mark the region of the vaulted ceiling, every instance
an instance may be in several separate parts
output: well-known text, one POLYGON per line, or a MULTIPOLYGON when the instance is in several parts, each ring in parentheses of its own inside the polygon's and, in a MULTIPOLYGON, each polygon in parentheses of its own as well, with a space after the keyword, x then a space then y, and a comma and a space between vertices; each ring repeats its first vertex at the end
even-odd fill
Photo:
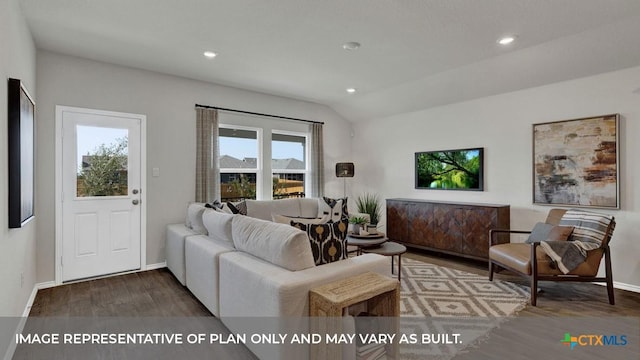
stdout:
POLYGON ((21 0, 22 7, 38 48, 106 62, 325 104, 352 121, 371 119, 595 74, 640 65, 640 1, 636 0, 180 0, 21 0), (516 41, 508 46, 497 45, 497 39, 505 35, 516 35, 516 41), (344 50, 343 43, 357 41, 362 46, 355 50, 344 50), (206 59, 202 53, 208 50, 218 53, 214 59, 206 59), (358 89, 353 95, 344 91, 351 87, 358 89))

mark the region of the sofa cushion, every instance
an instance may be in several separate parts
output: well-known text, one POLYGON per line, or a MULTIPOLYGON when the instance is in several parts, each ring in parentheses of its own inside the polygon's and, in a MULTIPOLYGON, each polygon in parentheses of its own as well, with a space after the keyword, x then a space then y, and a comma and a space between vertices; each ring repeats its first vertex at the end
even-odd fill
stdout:
POLYGON ((292 271, 302 270, 314 266, 314 260, 308 238, 305 232, 303 232, 291 226, 253 218, 246 216, 234 216, 232 222, 232 227, 233 241, 236 249, 243 251, 264 260, 292 271))
POLYGON ((196 202, 188 204, 187 211, 185 222, 185 226, 190 229, 199 234, 207 235, 207 231, 202 221, 202 216, 206 208, 204 203, 194 203, 196 202))
POLYGON ((574 228, 571 226, 560 226, 539 222, 534 227, 531 233, 525 243, 529 243, 545 241, 565 241, 568 239, 574 228))
POLYGON ((310 242, 315 264, 320 265, 337 261, 342 260, 347 258, 347 249, 346 240, 348 225, 346 220, 320 224, 306 224, 302 222, 298 222, 292 221, 290 225, 306 232, 310 242))
POLYGON ((312 218, 298 217, 294 217, 277 214, 272 214, 272 221, 276 223, 291 225, 291 222, 298 222, 306 224, 318 224, 327 223, 327 219, 323 218, 312 218))
MULTIPOLYGON (((280 200, 246 200, 247 210, 247 215, 256 218, 269 221, 272 221, 272 214, 277 214, 295 217, 300 217, 300 204, 299 199, 282 199, 280 200)), ((316 217, 314 213, 312 217, 316 217)))
POLYGON ((347 207, 347 198, 337 199, 330 198, 326 197, 318 198, 318 212, 316 217, 321 218, 328 216, 330 221, 337 222, 349 218, 347 207))
POLYGON ((185 255, 184 251, 185 247, 185 238, 192 236, 203 236, 184 226, 186 224, 169 224, 166 229, 166 238, 165 251, 167 268, 174 274, 176 278, 182 285, 186 285, 185 255))
POLYGON ((190 236, 185 240, 184 249, 184 253, 186 265, 186 285, 189 289, 214 316, 220 316, 219 307, 219 256, 224 253, 234 251, 233 244, 226 241, 217 240, 207 236, 200 235, 198 236, 190 236))
POLYGON ((300 217, 313 218, 317 217, 318 213, 318 198, 299 198, 298 200, 300 208, 300 217))
POLYGON ((232 220, 235 215, 223 213, 212 209, 206 209, 202 217, 204 226, 207 230, 208 236, 215 239, 233 243, 232 232, 232 220))

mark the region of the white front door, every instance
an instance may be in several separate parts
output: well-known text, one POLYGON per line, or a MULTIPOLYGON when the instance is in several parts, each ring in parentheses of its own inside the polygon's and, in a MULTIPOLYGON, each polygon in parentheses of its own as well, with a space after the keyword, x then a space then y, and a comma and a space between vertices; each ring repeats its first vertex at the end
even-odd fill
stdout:
POLYGON ((58 247, 60 254, 61 282, 133 270, 141 268, 141 254, 142 148, 141 131, 144 119, 143 115, 128 114, 59 106, 57 110, 57 120, 60 124, 61 146, 61 165, 61 183, 58 187, 61 215, 59 235, 63 238, 58 247))

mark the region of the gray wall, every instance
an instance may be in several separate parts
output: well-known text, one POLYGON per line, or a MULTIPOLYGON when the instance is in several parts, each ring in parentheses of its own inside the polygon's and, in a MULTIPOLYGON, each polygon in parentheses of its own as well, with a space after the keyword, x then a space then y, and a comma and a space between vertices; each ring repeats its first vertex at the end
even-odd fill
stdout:
MULTIPOLYGON (((640 163, 634 158, 640 151, 640 143, 637 139, 640 132, 640 95, 633 91, 639 87, 640 67, 459 103, 386 118, 374 119, 355 124, 354 159, 358 165, 355 182, 360 185, 356 191, 377 191, 383 198, 402 197, 436 200, 511 204, 512 229, 531 229, 536 222, 544 220, 549 207, 532 205, 532 124, 615 113, 620 113, 620 177, 621 210, 594 210, 616 216, 617 224, 611 244, 614 280, 621 286, 640 292, 640 191, 636 190, 640 179, 640 163), (485 147, 485 192, 414 190, 414 153, 418 151, 485 147), (379 144, 389 142, 395 145, 382 148, 379 144)), ((524 241, 521 237, 513 241, 524 241)))
POLYGON ((183 222, 187 202, 194 200, 195 184, 195 103, 322 121, 325 121, 325 138, 327 194, 342 195, 342 184, 332 173, 335 162, 348 160, 351 153, 350 137, 351 125, 326 106, 222 86, 43 51, 38 51, 37 64, 39 111, 37 165, 38 172, 37 189, 37 209, 40 215, 37 226, 37 278, 39 282, 54 280, 54 195, 55 105, 62 105, 143 114, 147 116, 147 238, 147 265, 165 262, 164 247, 165 224, 183 222), (160 167, 160 177, 152 177, 151 169, 160 167))
POLYGON ((0 0, 0 77, 3 81, 0 85, 0 159, 0 283, 2 289, 0 293, 0 316, 18 316, 22 314, 35 283, 36 274, 35 233, 40 214, 36 213, 36 218, 28 223, 21 229, 8 230, 7 210, 8 206, 7 179, 7 84, 6 79, 10 77, 21 79, 38 106, 36 94, 36 71, 35 67, 36 53, 34 43, 18 4, 17 0, 0 0))

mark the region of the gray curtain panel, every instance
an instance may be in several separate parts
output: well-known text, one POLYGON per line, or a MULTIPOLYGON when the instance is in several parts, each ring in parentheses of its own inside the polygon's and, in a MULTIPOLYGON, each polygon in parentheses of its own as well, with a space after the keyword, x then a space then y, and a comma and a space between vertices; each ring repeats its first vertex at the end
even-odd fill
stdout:
POLYGON ((311 197, 320 197, 324 196, 324 162, 323 139, 323 124, 319 123, 313 123, 311 126, 311 168, 311 197))
POLYGON ((196 181, 195 202, 211 202, 220 198, 219 148, 218 143, 218 113, 217 109, 196 108, 196 181))

